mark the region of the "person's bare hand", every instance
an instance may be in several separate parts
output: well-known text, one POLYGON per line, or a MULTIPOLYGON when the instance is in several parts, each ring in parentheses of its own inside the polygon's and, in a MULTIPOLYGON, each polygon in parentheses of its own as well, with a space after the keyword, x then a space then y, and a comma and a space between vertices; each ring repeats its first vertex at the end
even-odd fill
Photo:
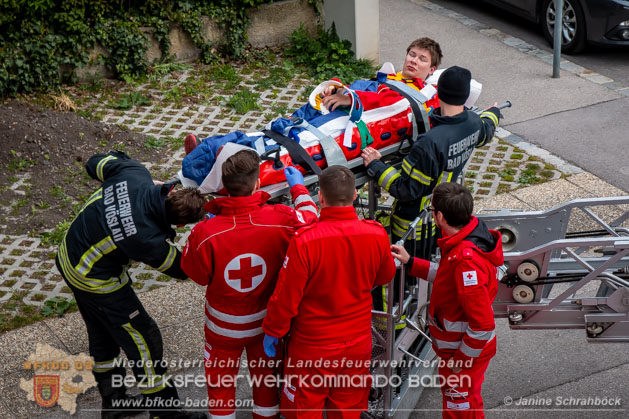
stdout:
POLYGON ((375 149, 371 147, 367 147, 361 152, 361 156, 363 159, 365 167, 366 166, 368 166, 372 161, 377 159, 381 159, 382 157, 381 153, 375 149))
POLYGON ((338 89, 336 93, 326 96, 322 98, 322 103, 328 110, 333 111, 339 106, 351 106, 351 96, 343 94, 344 89, 338 89))
POLYGON ((320 92, 321 97, 324 97, 332 95, 332 94, 336 93, 337 89, 337 87, 335 86, 329 86, 320 92))
POLYGON ((395 259, 399 260, 402 264, 406 264, 410 259, 410 255, 403 246, 395 245, 391 245, 391 249, 392 255, 395 259))

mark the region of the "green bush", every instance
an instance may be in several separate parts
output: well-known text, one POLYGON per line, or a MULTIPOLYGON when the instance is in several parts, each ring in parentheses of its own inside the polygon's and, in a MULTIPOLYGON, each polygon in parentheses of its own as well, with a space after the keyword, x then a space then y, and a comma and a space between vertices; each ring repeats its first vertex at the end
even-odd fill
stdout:
POLYGON ((375 70, 371 62, 363 59, 356 59, 351 49, 351 43, 346 40, 340 40, 333 24, 327 31, 319 26, 316 37, 312 37, 302 25, 298 30, 294 31, 290 38, 290 45, 286 52, 296 65, 300 65, 314 78, 318 81, 335 77, 348 84, 356 79, 372 77, 375 70))
POLYGON ((102 62, 120 78, 135 77, 145 74, 148 68, 146 59, 147 37, 139 28, 152 27, 166 61, 170 58, 167 21, 179 23, 202 51, 202 61, 209 62, 216 58, 214 50, 237 59, 241 57, 247 43, 246 28, 248 21, 247 10, 273 0, 184 0, 171 2, 167 0, 142 0, 130 2, 107 0, 89 2, 82 0, 55 1, 51 0, 0 0, 0 97, 26 92, 49 90, 64 82, 71 82, 75 68, 84 66, 88 63, 90 50, 98 43, 107 51, 102 62), (226 33, 217 46, 206 42, 201 33, 200 15, 207 15, 214 19, 226 33))

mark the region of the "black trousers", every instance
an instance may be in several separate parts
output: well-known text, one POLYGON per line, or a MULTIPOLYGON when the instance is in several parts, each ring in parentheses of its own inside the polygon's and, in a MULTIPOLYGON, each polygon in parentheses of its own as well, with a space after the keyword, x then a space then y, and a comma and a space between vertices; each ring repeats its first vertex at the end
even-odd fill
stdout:
POLYGON ((119 357, 121 348, 125 352, 139 388, 145 399, 153 399, 149 406, 158 408, 154 410, 176 408, 179 403, 178 393, 167 374, 167 369, 163 362, 163 343, 161 334, 156 323, 146 311, 129 283, 121 289, 108 294, 100 294, 83 291, 74 287, 66 280, 67 284, 72 290, 80 312, 86 324, 89 342, 89 352, 95 362, 93 373, 105 406, 113 400, 125 397, 125 387, 120 377, 124 378, 126 374, 125 367, 119 357))

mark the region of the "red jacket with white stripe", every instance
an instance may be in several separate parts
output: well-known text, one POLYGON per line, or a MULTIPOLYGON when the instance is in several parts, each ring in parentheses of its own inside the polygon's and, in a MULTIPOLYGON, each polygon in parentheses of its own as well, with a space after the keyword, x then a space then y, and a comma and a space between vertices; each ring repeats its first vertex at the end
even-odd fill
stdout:
POLYGON ((304 186, 296 185, 290 190, 296 209, 283 205, 265 205, 270 195, 261 191, 247 197, 233 197, 217 198, 207 204, 204 209, 217 216, 195 225, 184 248, 181 266, 185 273, 194 281, 203 286, 207 286, 205 310, 206 318, 206 339, 227 345, 243 339, 262 335, 261 323, 266 314, 266 305, 272 293, 290 241, 296 229, 317 221, 317 209, 304 186))
POLYGON ((467 361, 483 356, 493 356, 496 350, 495 327, 492 304, 498 289, 497 267, 504 263, 500 233, 487 228, 484 223, 473 216, 471 221, 457 233, 437 240, 442 253, 439 265, 422 259, 414 258, 410 270, 410 275, 433 282, 433 288, 430 301, 428 321, 435 351, 443 359, 449 359, 467 361))
POLYGON ((370 334, 372 305, 371 290, 374 286, 388 283, 395 275, 395 266, 390 250, 390 243, 386 232, 380 223, 369 220, 359 220, 353 207, 326 207, 321 210, 319 223, 299 230, 291 242, 274 292, 268 304, 268 314, 262 325, 266 334, 277 337, 283 337, 291 330, 291 342, 317 345, 317 346, 347 342, 370 334))

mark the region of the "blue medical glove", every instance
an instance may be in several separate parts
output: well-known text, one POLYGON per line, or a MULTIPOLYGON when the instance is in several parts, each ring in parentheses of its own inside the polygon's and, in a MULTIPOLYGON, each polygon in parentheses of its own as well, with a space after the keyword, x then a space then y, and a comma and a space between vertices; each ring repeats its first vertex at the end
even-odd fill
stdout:
POLYGON ((285 168, 284 173, 288 183, 291 188, 297 184, 304 185, 304 178, 300 171, 295 167, 289 166, 285 168))
POLYGON ((264 335, 263 344, 264 350, 266 355, 271 358, 275 357, 276 353, 276 346, 280 340, 276 337, 274 337, 266 334, 264 335))

